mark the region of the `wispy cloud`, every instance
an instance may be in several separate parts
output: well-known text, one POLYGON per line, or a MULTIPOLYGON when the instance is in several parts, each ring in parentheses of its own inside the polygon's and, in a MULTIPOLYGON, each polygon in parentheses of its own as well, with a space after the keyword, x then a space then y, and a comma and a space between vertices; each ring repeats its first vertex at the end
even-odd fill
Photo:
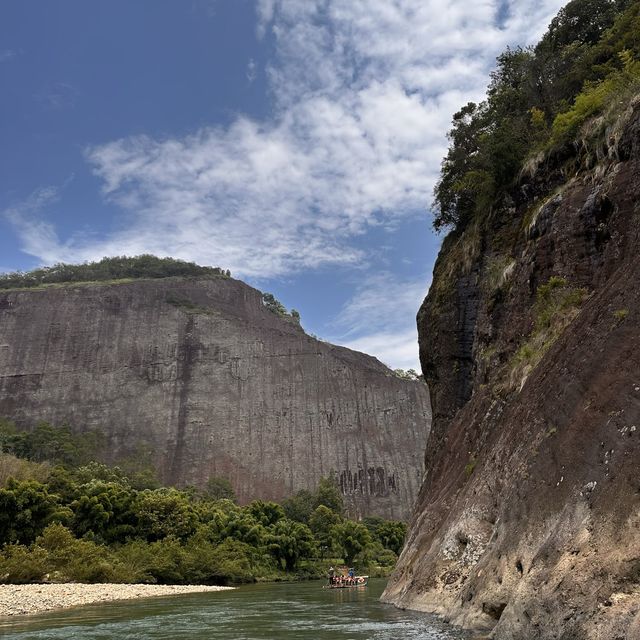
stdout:
MULTIPOLYGON (((271 277, 329 264, 355 264, 366 256, 351 246, 351 240, 373 225, 425 211, 445 147, 450 114, 466 100, 482 95, 487 71, 497 53, 508 43, 534 39, 562 3, 558 0, 514 0, 505 12, 504 3, 493 0, 469 3, 465 0, 258 0, 259 32, 273 34, 276 54, 266 70, 276 109, 272 121, 260 123, 240 117, 228 128, 209 127, 186 137, 160 140, 148 137, 127 138, 87 149, 87 158, 104 184, 104 195, 128 211, 128 226, 102 240, 76 238, 72 243, 52 244, 45 254, 84 260, 109 253, 152 251, 227 266, 240 275, 271 277)), ((48 93, 51 106, 64 103, 66 88, 61 85, 48 93)))
POLYGON ((251 58, 247 65, 246 75, 247 79, 250 84, 256 80, 257 76, 258 69, 257 64, 253 58, 251 58))
POLYGON ((45 262, 55 262, 61 248, 60 241, 52 224, 42 219, 41 214, 48 206, 59 200, 60 188, 50 186, 38 189, 23 201, 8 208, 2 212, 2 216, 12 224, 22 242, 22 250, 31 255, 37 256, 45 262))
POLYGON ((9 49, 3 49, 5 50, 0 50, 0 63, 8 62, 17 56, 19 52, 15 50, 9 49))
POLYGON ((332 336, 332 341, 357 350, 373 354, 393 368, 413 368, 419 370, 417 335, 415 317, 418 309, 428 289, 430 278, 426 275, 411 279, 404 279, 388 271, 371 275, 363 280, 353 296, 343 308, 334 322, 334 327, 342 332, 332 336))

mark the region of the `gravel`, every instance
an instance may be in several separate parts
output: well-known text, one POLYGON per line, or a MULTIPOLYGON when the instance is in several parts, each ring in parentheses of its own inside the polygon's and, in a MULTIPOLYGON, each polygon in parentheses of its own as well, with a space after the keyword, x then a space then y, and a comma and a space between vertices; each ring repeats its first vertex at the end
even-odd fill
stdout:
POLYGON ((231 587, 192 585, 96 584, 67 583, 63 584, 34 584, 18 585, 0 584, 0 616, 8 616, 43 612, 49 610, 110 601, 217 591, 232 589, 231 587))

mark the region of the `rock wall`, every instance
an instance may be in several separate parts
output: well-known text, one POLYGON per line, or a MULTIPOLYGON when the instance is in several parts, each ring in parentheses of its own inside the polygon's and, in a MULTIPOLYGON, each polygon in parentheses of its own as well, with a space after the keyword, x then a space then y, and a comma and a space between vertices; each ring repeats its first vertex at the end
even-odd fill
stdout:
POLYGON ((431 390, 434 418, 426 459, 426 476, 404 551, 383 598, 400 606, 436 612, 456 624, 488 631, 495 640, 604 640, 640 638, 640 257, 640 100, 635 100, 598 149, 574 149, 548 159, 523 177, 511 200, 488 216, 486 220, 445 241, 435 269, 433 286, 418 316, 422 365, 431 390))
POLYGON ((258 291, 235 279, 208 277, 136 281, 122 284, 89 284, 48 287, 38 290, 0 291, 0 414, 26 427, 42 419, 53 424, 69 424, 74 430, 98 429, 106 433, 108 460, 147 456, 165 483, 203 485, 211 475, 228 477, 242 502, 255 498, 280 499, 300 489, 314 489, 320 477, 336 472, 351 513, 406 519, 418 493, 423 471, 422 456, 430 424, 430 403, 424 383, 400 379, 373 357, 317 340, 305 334, 298 325, 265 309, 258 291))

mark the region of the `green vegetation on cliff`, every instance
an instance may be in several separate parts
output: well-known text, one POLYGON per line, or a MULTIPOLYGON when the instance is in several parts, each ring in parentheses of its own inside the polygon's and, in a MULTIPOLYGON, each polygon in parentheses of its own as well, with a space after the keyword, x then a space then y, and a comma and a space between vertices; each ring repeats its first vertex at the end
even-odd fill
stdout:
POLYGON ((75 265, 59 263, 49 267, 44 267, 27 272, 0 274, 0 289, 30 288, 54 284, 117 281, 133 279, 151 279, 182 276, 230 276, 230 272, 217 267, 204 267, 193 263, 171 258, 161 258, 151 255, 145 254, 133 257, 122 256, 106 257, 99 261, 75 265))
POLYGON ((536 302, 534 307, 535 319, 534 329, 531 334, 511 358, 508 388, 520 388, 529 374, 536 366, 546 352, 569 324, 577 315, 588 294, 587 289, 571 287, 564 278, 554 276, 546 283, 538 287, 536 294, 536 302))
POLYGON ((263 292, 262 297, 263 303, 266 309, 278 316, 300 325, 300 314, 295 308, 288 312, 285 306, 271 293, 263 292))
POLYGON ((469 103, 454 116, 448 153, 443 162, 440 179, 435 190, 435 229, 463 230, 471 221, 485 218, 509 195, 526 163, 551 154, 571 156, 562 150, 582 137, 582 148, 602 142, 606 130, 628 103, 628 98, 640 91, 640 3, 635 0, 572 0, 559 13, 538 45, 531 48, 508 49, 498 57, 496 70, 492 74, 486 100, 479 104, 469 103))
MULTIPOLYGON (((148 254, 131 257, 126 256, 106 257, 99 261, 76 264, 57 263, 49 267, 44 267, 25 272, 16 272, 0 274, 0 289, 27 289, 58 285, 97 283, 125 283, 141 279, 156 279, 174 277, 230 277, 232 272, 216 267, 201 266, 194 263, 172 258, 161 258, 148 254)), ((262 293, 264 307, 279 317, 300 325, 300 314, 295 308, 288 312, 285 306, 270 293, 262 293)), ((169 296, 167 302, 188 312, 197 313, 208 313, 207 309, 202 308, 188 300, 174 296, 169 296)))
POLYGON ((0 420, 0 582, 37 582, 46 579, 53 581, 174 583, 223 583, 270 579, 296 579, 322 576, 330 563, 346 562, 374 572, 389 572, 398 557, 406 531, 405 523, 372 518, 359 523, 344 517, 342 498, 334 478, 323 478, 314 492, 302 491, 280 504, 256 500, 245 506, 236 505, 229 482, 213 477, 203 490, 160 487, 152 477, 145 484, 143 472, 131 477, 117 467, 109 467, 96 461, 99 448, 97 433, 77 437, 67 428, 40 424, 30 432, 22 432, 8 422, 0 420))

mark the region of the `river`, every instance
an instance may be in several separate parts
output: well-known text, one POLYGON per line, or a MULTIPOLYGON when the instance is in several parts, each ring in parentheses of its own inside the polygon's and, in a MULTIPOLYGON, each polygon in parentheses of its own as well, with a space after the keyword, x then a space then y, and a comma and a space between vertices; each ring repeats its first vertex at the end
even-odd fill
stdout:
POLYGON ((320 582, 267 584, 250 585, 231 591, 137 600, 86 606, 36 615, 0 619, 0 637, 4 640, 178 640, 265 640, 269 639, 340 640, 451 640, 468 637, 430 616, 396 609, 377 601, 386 583, 382 580, 372 580, 367 588, 355 590, 324 590, 320 582))

